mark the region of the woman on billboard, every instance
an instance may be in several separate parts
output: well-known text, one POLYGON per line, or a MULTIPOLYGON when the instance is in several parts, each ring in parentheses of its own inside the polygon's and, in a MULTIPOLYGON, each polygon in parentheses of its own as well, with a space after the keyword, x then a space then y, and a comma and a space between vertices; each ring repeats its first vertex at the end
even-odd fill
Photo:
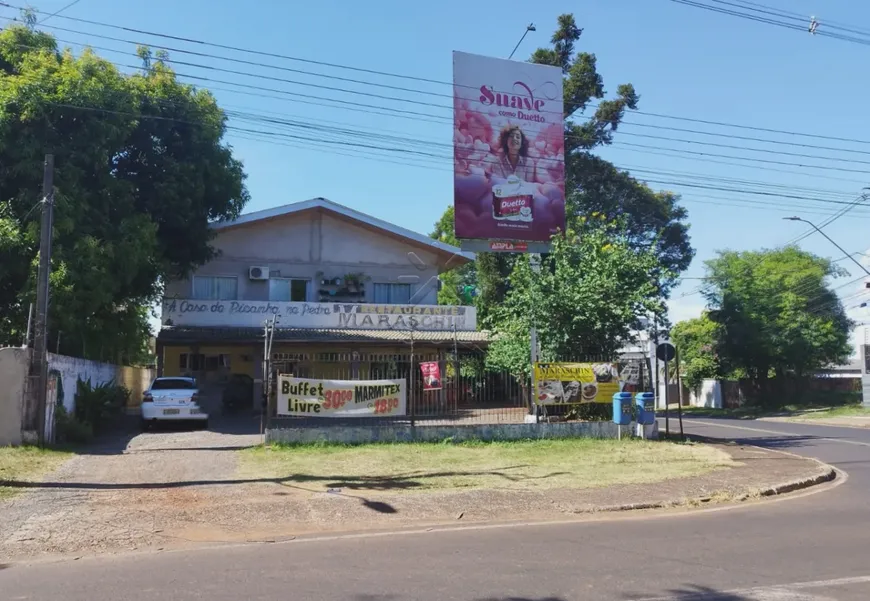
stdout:
POLYGON ((518 125, 507 125, 500 131, 498 145, 501 150, 499 161, 494 167, 494 175, 500 176, 506 179, 513 175, 524 182, 535 183, 535 168, 533 163, 528 157, 529 140, 518 125))

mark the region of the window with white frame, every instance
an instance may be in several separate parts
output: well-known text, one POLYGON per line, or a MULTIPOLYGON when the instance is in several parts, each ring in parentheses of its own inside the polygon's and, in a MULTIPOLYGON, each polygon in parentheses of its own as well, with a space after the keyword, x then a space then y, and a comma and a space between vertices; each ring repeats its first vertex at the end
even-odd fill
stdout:
POLYGON ((238 278, 233 276, 194 276, 193 281, 193 298, 199 300, 237 300, 238 296, 238 278))
POLYGON ((375 283, 373 287, 373 302, 381 304, 409 304, 411 299, 411 284, 395 284, 375 283))
POLYGON ((308 280, 304 279, 290 278, 270 278, 269 283, 269 300, 277 302, 303 302, 308 300, 308 280))

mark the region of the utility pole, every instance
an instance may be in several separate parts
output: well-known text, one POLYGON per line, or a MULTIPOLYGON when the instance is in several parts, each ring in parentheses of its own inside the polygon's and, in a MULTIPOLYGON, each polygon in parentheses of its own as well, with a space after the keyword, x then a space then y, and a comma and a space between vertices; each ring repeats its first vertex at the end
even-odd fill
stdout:
POLYGON ((36 404, 36 414, 38 421, 35 428, 40 445, 45 442, 46 428, 46 408, 48 370, 47 359, 47 338, 49 294, 49 281, 51 262, 54 197, 53 188, 54 156, 46 153, 44 166, 42 212, 41 217, 39 261, 37 283, 36 316, 34 331, 34 345, 31 361, 30 382, 36 382, 36 390, 31 392, 31 398, 36 404))

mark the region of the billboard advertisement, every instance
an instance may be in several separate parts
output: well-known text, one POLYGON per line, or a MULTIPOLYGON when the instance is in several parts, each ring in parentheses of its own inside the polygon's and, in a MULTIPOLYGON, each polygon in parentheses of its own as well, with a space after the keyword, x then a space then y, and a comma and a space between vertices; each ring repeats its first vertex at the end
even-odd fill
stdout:
POLYGON ((562 71, 556 67, 493 58, 454 51, 454 187, 455 233, 458 239, 486 239, 545 242, 565 227, 565 185, 562 71))
POLYGON ((625 383, 620 378, 617 365, 613 363, 534 363, 536 405, 600 403, 611 403, 614 394, 623 390, 625 383))

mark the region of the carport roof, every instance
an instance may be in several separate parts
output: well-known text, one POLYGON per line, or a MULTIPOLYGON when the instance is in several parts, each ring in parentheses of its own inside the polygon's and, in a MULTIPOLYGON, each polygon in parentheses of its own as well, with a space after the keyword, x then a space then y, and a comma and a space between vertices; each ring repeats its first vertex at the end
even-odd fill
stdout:
MULTIPOLYGON (((420 342, 432 344, 452 344, 454 340, 454 332, 393 330, 290 328, 275 328, 274 341, 289 342, 355 342, 374 343, 397 342, 420 342)), ((166 343, 171 342, 197 343, 212 342, 262 342, 265 329, 248 327, 173 327, 162 327, 157 338, 158 342, 166 343)), ((463 344, 488 344, 491 338, 489 332, 481 331, 457 331, 455 334, 456 342, 463 344)))

